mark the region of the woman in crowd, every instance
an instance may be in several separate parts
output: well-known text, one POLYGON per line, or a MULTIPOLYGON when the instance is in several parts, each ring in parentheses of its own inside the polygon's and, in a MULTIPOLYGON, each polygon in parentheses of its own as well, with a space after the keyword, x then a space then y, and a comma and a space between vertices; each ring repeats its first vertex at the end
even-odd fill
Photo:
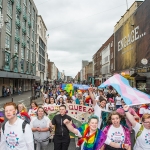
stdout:
POLYGON ((36 117, 36 114, 38 107, 37 103, 34 101, 32 101, 31 106, 31 107, 28 112, 28 114, 32 120, 33 117, 36 117))
POLYGON ((82 92, 78 92, 77 95, 77 97, 75 101, 76 104, 80 104, 80 100, 83 99, 82 92))
POLYGON ((127 150, 131 150, 131 144, 130 133, 128 129, 128 128, 125 127, 120 124, 122 117, 118 112, 111 112, 108 118, 108 126, 105 127, 103 131, 107 136, 107 138, 105 142, 105 146, 102 148, 105 150, 122 150, 126 149, 127 150), (110 143, 113 142, 113 144, 110 143))
POLYGON ((142 118, 141 121, 142 119, 142 124, 139 123, 135 121, 134 116, 133 117, 129 111, 129 106, 125 105, 123 108, 125 112, 127 118, 130 122, 131 123, 133 128, 135 132, 135 144, 133 150, 150 150, 150 139, 149 141, 150 137, 150 114, 143 114, 142 118))
POLYGON ((47 107, 50 103, 50 99, 49 98, 45 98, 45 100, 43 104, 43 107, 47 107))
POLYGON ((89 88, 89 93, 93 103, 94 110, 94 114, 99 117, 99 123, 98 128, 100 128, 102 121, 101 115, 102 111, 108 111, 104 108, 106 107, 106 103, 107 103, 106 99, 102 99, 101 98, 100 103, 98 106, 97 101, 94 97, 93 92, 92 94, 93 88, 89 88))
POLYGON ((50 119, 46 116, 45 117, 45 113, 44 108, 40 107, 39 107, 37 111, 37 117, 34 117, 31 122, 30 125, 34 135, 34 139, 36 144, 36 150, 46 150, 49 142, 50 133, 49 130, 50 119))
POLYGON ((56 106, 55 100, 54 97, 50 97, 50 104, 48 105, 52 106, 56 106))
POLYGON ((78 142, 78 146, 81 146, 81 150, 99 150, 102 146, 104 143, 106 139, 106 137, 104 133, 99 129, 98 128, 98 117, 94 115, 90 117, 88 123, 83 124, 77 129, 73 127, 71 122, 67 119, 64 120, 64 123, 71 132, 75 134, 79 137, 80 137, 79 141, 78 142))
POLYGON ((17 111, 17 117, 21 118, 19 119, 26 120, 29 124, 30 122, 30 116, 28 114, 27 109, 23 103, 21 103, 17 105, 17 109, 18 113, 17 111))
MULTIPOLYGON (((121 101, 122 107, 117 109, 116 111, 120 114, 120 115, 125 116, 125 112, 123 108, 123 107, 125 104, 124 100, 122 99, 121 101)), ((134 119, 139 119, 137 120, 141 119, 139 117, 134 110, 135 109, 129 108, 129 113, 134 116, 134 119)), ((125 117, 126 121, 126 123, 131 133, 132 133, 132 125, 129 120, 125 117)))
POLYGON ((74 104, 75 103, 70 96, 67 96, 66 103, 69 103, 74 104))
POLYGON ((58 100, 56 105, 61 105, 65 104, 63 97, 60 97, 59 100, 58 100))

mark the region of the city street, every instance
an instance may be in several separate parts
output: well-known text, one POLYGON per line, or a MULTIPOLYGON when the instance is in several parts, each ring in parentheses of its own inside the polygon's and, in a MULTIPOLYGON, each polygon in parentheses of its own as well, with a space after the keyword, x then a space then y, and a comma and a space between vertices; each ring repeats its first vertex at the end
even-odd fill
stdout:
MULTIPOLYGON (((7 102, 11 101, 13 97, 14 102, 17 103, 24 103, 27 108, 31 107, 30 106, 30 101, 31 93, 30 91, 28 92, 24 92, 23 94, 19 95, 13 95, 9 97, 5 97, 4 99, 4 97, 0 98, 0 111, 3 111, 3 105, 7 102)), ((71 139, 70 146, 69 145, 69 150, 75 150, 75 139, 71 139)), ((38 105, 41 105, 42 103, 41 97, 34 100, 36 101, 38 105)), ((49 142, 48 148, 47 150, 55 148, 54 147, 53 142, 51 142, 50 144, 49 142)), ((134 142, 134 134, 135 133, 131 134, 131 138, 133 144, 134 142)), ((133 145, 132 146, 133 148, 133 145)))

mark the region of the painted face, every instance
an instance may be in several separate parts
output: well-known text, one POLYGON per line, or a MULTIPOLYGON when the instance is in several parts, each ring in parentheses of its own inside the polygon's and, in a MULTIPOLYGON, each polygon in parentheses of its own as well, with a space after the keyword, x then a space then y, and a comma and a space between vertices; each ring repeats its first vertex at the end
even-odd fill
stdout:
POLYGON ((106 105, 106 101, 101 101, 100 104, 100 105, 103 109, 106 105))
POLYGON ((9 120, 15 117, 17 112, 17 110, 13 107, 15 106, 9 105, 11 106, 6 106, 5 109, 5 115, 8 120, 9 120))
POLYGON ((96 131, 98 127, 98 120, 96 119, 91 119, 89 123, 90 128, 92 131, 96 131))
POLYGON ((60 107, 59 111, 61 115, 65 115, 66 113, 66 109, 64 107, 60 107))
POLYGON ((144 127, 147 129, 150 129, 150 117, 149 119, 145 119, 145 120, 146 121, 142 122, 144 127))
POLYGON ((117 127, 120 126, 120 122, 121 120, 119 116, 117 115, 112 115, 111 117, 111 121, 113 125, 113 126, 117 127))
POLYGON ((43 117, 44 116, 44 112, 42 108, 39 108, 38 112, 36 113, 38 113, 38 117, 43 117))

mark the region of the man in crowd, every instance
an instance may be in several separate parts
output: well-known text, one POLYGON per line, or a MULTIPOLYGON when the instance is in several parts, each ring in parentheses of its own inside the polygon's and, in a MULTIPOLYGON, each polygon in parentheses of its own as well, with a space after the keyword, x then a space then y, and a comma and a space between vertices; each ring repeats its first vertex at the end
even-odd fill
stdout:
POLYGON ((17 108, 15 103, 11 102, 9 102, 4 105, 4 109, 5 115, 8 120, 2 127, 1 130, 1 138, 0 149, 3 150, 34 150, 34 146, 33 137, 32 131, 29 124, 24 124, 23 126, 24 121, 19 118, 16 116, 17 112, 17 108), (23 131, 23 127, 24 125, 24 129, 23 131))
POLYGON ((60 114, 56 115, 55 116, 52 121, 52 124, 50 124, 50 127, 54 128, 55 125, 54 145, 54 150, 68 150, 69 144, 70 144, 70 140, 69 131, 65 124, 62 122, 66 119, 69 119, 67 120, 71 121, 71 117, 67 115, 66 114, 66 107, 65 105, 61 105, 60 108, 60 114))

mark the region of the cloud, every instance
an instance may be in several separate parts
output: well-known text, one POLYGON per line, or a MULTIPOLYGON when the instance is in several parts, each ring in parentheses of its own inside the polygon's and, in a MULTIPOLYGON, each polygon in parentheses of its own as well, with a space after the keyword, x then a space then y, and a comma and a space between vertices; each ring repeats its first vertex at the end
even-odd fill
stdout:
MULTIPOLYGON (((127 9, 126 0, 104 0, 106 1, 98 0, 41 0, 34 0, 37 7, 39 15, 42 15, 44 21, 48 29, 47 34, 49 34, 48 45, 48 49, 49 59, 54 62, 60 71, 65 70, 65 75, 70 75, 74 77, 81 69, 81 64, 82 60, 87 60, 91 61, 94 54, 109 37, 113 34, 113 30, 116 23, 121 17, 127 9)), ((135 1, 133 0, 128 0, 129 6, 135 1)))

